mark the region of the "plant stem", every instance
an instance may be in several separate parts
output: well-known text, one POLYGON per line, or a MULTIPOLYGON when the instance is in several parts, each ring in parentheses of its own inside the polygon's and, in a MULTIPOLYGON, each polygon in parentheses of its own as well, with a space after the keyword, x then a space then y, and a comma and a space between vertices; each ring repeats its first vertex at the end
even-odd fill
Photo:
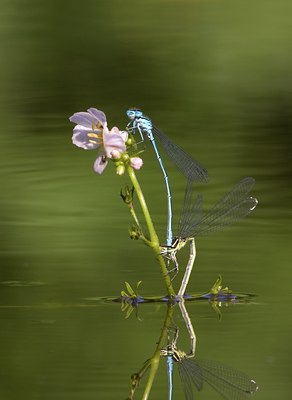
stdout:
POLYGON ((142 191, 133 168, 129 166, 127 169, 130 178, 135 190, 146 222, 150 237, 149 245, 153 250, 155 254, 156 258, 160 265, 162 273, 166 286, 168 294, 170 298, 175 296, 175 292, 173 288, 169 274, 163 257, 161 254, 160 247, 159 239, 156 233, 149 211, 142 191))
POLYGON ((156 349, 153 356, 151 357, 150 361, 151 363, 149 375, 142 398, 142 400, 147 400, 149 396, 151 388, 152 388, 154 380, 156 374, 158 369, 161 356, 161 349, 163 348, 166 341, 169 328, 171 324, 172 317, 174 308, 174 304, 168 304, 167 314, 165 319, 163 328, 162 328, 160 337, 158 341, 156 349))
POLYGON ((129 206, 129 209, 132 216, 134 220, 137 227, 141 230, 142 230, 141 226, 135 211, 132 202, 129 206))
POLYGON ((152 245, 155 246, 155 245, 159 246, 159 240, 155 230, 145 199, 135 173, 132 167, 128 166, 128 172, 132 183, 134 187, 142 209, 148 229, 152 245))

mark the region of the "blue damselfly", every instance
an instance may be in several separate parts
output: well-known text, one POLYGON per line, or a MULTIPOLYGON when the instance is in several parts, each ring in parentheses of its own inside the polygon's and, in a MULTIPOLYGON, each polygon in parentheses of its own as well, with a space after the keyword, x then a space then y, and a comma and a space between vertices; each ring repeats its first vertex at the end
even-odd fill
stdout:
POLYGON ((240 181, 226 194, 206 213, 202 215, 202 195, 197 195, 196 199, 193 192, 193 182, 188 180, 182 209, 179 224, 178 234, 174 239, 171 246, 161 246, 161 254, 173 262, 176 270, 178 269, 178 264, 176 256, 177 252, 188 242, 190 243, 190 256, 186 271, 178 294, 179 298, 183 296, 189 279, 196 255, 195 241, 195 237, 207 235, 210 233, 221 230, 225 227, 233 224, 253 211, 258 203, 257 199, 248 195, 254 185, 255 181, 252 177, 246 177, 240 181))
POLYGON ((166 152, 178 168, 186 177, 190 182, 206 182, 208 178, 207 171, 188 154, 181 148, 174 143, 163 133, 154 126, 149 118, 143 114, 141 110, 134 108, 127 110, 127 116, 129 117, 130 121, 127 126, 128 131, 135 133, 137 129, 139 133, 142 141, 144 141, 144 134, 148 137, 152 145, 164 177, 166 187, 168 212, 167 229, 167 245, 171 246, 173 240, 172 231, 172 199, 168 176, 157 147, 155 139, 157 137, 166 152))

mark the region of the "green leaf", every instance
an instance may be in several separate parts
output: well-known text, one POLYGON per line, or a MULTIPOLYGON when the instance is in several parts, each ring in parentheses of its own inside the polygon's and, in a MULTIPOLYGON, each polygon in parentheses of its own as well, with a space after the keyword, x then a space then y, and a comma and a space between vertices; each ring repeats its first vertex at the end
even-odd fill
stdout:
POLYGON ((222 288, 222 278, 220 274, 219 276, 216 280, 211 289, 210 292, 211 293, 217 294, 222 288))
POLYGON ((132 306, 129 306, 127 311, 126 314, 125 319, 128 319, 132 313, 134 309, 132 306))
POLYGON ((137 290, 142 282, 142 280, 141 280, 137 282, 137 287, 136 285, 137 288, 137 290))
POLYGON ((129 296, 136 296, 136 295, 130 284, 127 282, 125 282, 125 284, 129 294, 131 295, 129 296))
POLYGON ((121 305, 121 311, 124 312, 129 306, 129 304, 125 302, 122 302, 121 305))

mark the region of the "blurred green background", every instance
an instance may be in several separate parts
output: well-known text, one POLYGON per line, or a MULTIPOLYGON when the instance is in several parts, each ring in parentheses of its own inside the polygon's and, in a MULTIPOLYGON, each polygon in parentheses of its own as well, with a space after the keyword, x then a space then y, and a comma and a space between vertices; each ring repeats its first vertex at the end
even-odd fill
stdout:
MULTIPOLYGON (((220 323, 209 305, 189 304, 189 312, 197 329, 199 357, 223 361, 251 374, 261 386, 256 399, 289 399, 291 395, 291 266, 291 177, 292 41, 291 20, 292 4, 290 0, 221 0, 192 1, 178 0, 98 0, 70 1, 0 0, 0 84, 1 223, 0 266, 0 397, 7 399, 114 399, 127 397, 130 376, 151 355, 160 332, 165 306, 146 305, 139 308, 140 322, 133 316, 127 321, 117 304, 89 303, 84 299, 91 297, 118 296, 125 282, 143 281, 140 292, 144 295, 163 295, 165 291, 158 267, 149 249, 129 239, 130 214, 119 198, 120 188, 129 182, 127 176, 117 177, 111 164, 101 177, 94 174, 92 167, 96 154, 76 148, 71 143, 72 127, 67 118, 75 112, 95 107, 106 112, 109 125, 124 129, 128 121, 124 111, 131 106, 141 107, 156 125, 203 164, 209 170, 210 184, 200 187, 206 209, 243 176, 253 176, 257 182, 253 193, 259 200, 258 208, 245 221, 217 235, 197 240, 198 255, 188 291, 207 291, 220 272, 225 283, 235 291, 257 294, 253 304, 226 308, 220 323)), ((144 156, 144 167, 138 174, 160 237, 164 241, 166 218, 163 181, 150 146, 144 156)), ((174 210, 177 221, 184 190, 184 181, 171 163, 166 162, 174 195, 174 210)), ((165 361, 152 392, 153 398, 166 398, 167 383, 165 361)), ((218 399, 216 393, 203 391, 199 399, 218 399)), ((176 375, 176 399, 183 397, 176 375)))

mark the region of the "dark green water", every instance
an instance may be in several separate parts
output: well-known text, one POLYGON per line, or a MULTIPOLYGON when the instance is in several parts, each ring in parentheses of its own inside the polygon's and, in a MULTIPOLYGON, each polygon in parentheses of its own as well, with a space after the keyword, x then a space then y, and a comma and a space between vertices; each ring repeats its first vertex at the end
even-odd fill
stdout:
MULTIPOLYGON (((210 184, 202 188, 205 206, 209 207, 236 182, 245 176, 253 176, 257 182, 253 193, 259 200, 259 206, 246 220, 216 235, 196 240, 198 254, 188 291, 204 293, 221 273, 225 284, 237 292, 257 294, 250 303, 221 307, 222 321, 208 303, 189 303, 187 307, 197 335, 197 353, 199 357, 223 362, 244 371, 258 381, 260 388, 254 399, 290 399, 291 395, 291 217, 291 111, 292 101, 291 4, 290 0, 218 1, 112 1, 68 1, 2 0, 0 18, 1 63, 0 68, 1 161, 0 320, 0 399, 21 399, 122 399, 128 396, 130 376, 152 355, 161 330, 166 310, 165 304, 140 305, 138 309, 139 321, 133 313, 128 320, 118 304, 89 301, 88 298, 119 296, 126 280, 133 284, 142 279, 141 294, 163 296, 165 291, 158 267, 149 249, 127 237, 132 218, 118 196, 120 188, 129 182, 127 176, 117 177, 111 165, 100 178, 91 171, 96 154, 78 149, 71 144, 72 126, 67 117, 90 106, 105 110, 110 125, 124 128, 127 122, 124 110, 133 105, 141 107, 165 133, 199 160, 209 170, 210 184)), ((150 147, 144 158, 144 166, 138 175, 162 242, 165 234, 166 212, 162 179, 150 147)), ((174 195, 174 211, 178 218, 185 183, 171 163, 167 164, 174 195)), ((151 394, 153 399, 167 398, 166 362, 163 358, 151 394)), ((205 389, 197 398, 210 400, 220 398, 215 392, 205 389)), ((179 376, 175 375, 175 399, 183 399, 179 376)), ((189 346, 186 331, 181 331, 181 345, 186 352, 189 346)), ((174 322, 183 326, 179 311, 175 310, 174 322)), ((135 398, 141 398, 144 379, 135 398)))

